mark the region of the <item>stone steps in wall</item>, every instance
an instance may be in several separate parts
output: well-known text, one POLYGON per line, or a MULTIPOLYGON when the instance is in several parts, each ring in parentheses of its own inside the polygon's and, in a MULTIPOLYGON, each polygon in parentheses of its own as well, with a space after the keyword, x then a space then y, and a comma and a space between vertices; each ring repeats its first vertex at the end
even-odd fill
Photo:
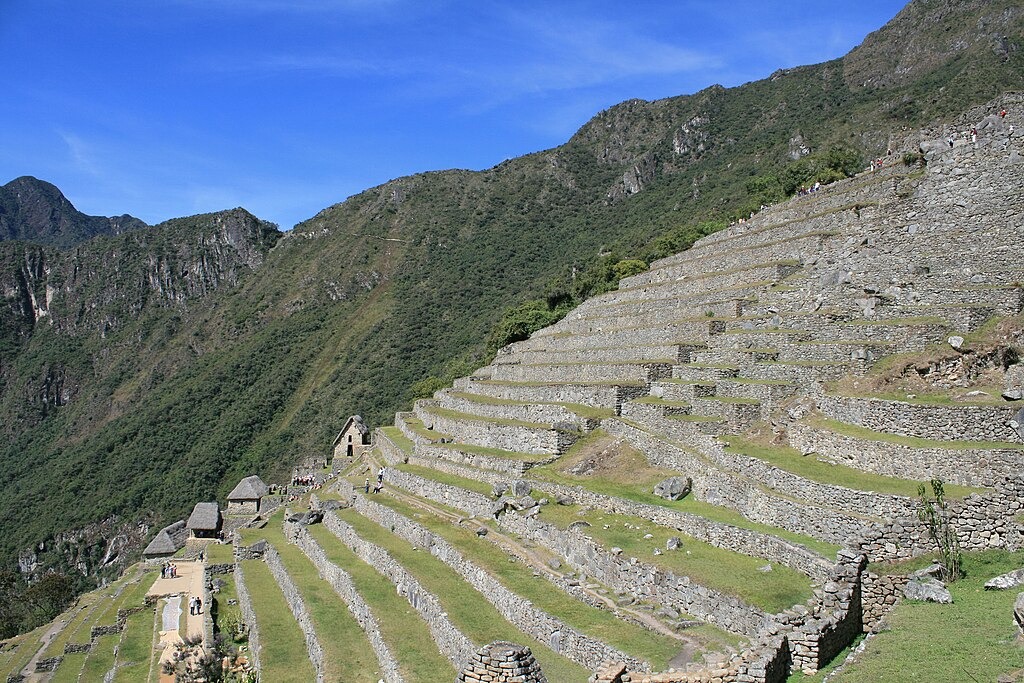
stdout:
POLYGON ((567 382, 646 383, 671 374, 672 361, 668 360, 664 362, 606 363, 602 362, 569 364, 564 363, 503 365, 491 367, 491 376, 494 380, 547 383, 567 382))
POLYGON ((453 386, 456 390, 502 400, 533 401, 544 403, 565 403, 576 404, 616 411, 623 400, 647 393, 646 382, 565 382, 539 383, 490 380, 479 380, 472 378, 456 379, 453 386))
POLYGON ((581 435, 574 425, 561 426, 487 417, 447 410, 438 406, 434 400, 419 400, 414 403, 414 412, 427 429, 433 429, 450 436, 454 442, 509 451, 515 450, 530 453, 553 455, 564 453, 581 435))
POLYGON ((789 424, 786 430, 789 446, 803 453, 813 453, 825 459, 850 467, 886 476, 908 478, 923 481, 935 479, 959 485, 989 487, 1006 478, 1016 476, 1024 469, 1024 444, 986 441, 968 441, 954 442, 903 437, 879 432, 831 420, 817 414, 789 424))

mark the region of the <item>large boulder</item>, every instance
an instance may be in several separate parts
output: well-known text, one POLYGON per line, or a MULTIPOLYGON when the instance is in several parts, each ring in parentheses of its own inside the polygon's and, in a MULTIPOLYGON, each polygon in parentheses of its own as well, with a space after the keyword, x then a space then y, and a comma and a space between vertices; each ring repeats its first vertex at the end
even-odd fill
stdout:
POLYGON ((908 599, 946 604, 951 604, 953 600, 951 595, 944 585, 936 579, 920 577, 922 578, 913 578, 909 581, 904 589, 904 596, 908 599))
POLYGON ((986 582, 984 586, 985 590, 1003 590, 1022 585, 1024 585, 1024 568, 1015 570, 993 578, 986 582))
POLYGON ((657 484, 653 489, 654 494, 664 499, 673 501, 682 499, 692 490, 692 479, 688 477, 670 477, 657 484))
POLYGON ((1024 592, 1021 592, 1017 597, 1014 607, 1014 619, 1022 635, 1024 635, 1024 592))
POLYGON ((521 498, 529 495, 532 491, 532 486, 528 481, 522 480, 515 480, 511 486, 511 494, 517 498, 521 498))

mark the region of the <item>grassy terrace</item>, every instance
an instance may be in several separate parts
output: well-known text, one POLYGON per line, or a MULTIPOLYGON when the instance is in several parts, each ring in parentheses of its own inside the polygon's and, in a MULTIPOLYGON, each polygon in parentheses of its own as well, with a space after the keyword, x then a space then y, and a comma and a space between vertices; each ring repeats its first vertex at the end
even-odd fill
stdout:
MULTIPOLYGON (((453 391, 448 394, 453 397, 486 405, 503 406, 507 405, 520 406, 536 405, 540 402, 523 401, 497 398, 479 394, 453 391)), ((584 418, 601 419, 615 415, 613 409, 603 408, 570 403, 556 402, 548 405, 556 405, 564 408, 584 418)))
MULTIPOLYGON (((379 678, 379 664, 365 634, 342 600, 328 583, 322 580, 316 567, 297 546, 286 542, 282 528, 283 512, 277 512, 265 528, 256 530, 245 530, 243 537, 246 546, 261 538, 271 543, 278 552, 289 576, 296 586, 307 608, 324 653, 324 680, 333 683, 375 683, 379 678)), ((261 568, 274 585, 265 589, 274 591, 274 598, 281 597, 284 615, 274 615, 281 625, 264 626, 263 615, 257 610, 262 648, 266 653, 269 643, 276 640, 280 631, 287 630, 287 639, 292 640, 292 630, 299 639, 299 646, 285 655, 290 662, 301 658, 307 668, 311 668, 302 634, 266 565, 259 562, 261 568)), ((275 681, 282 680, 271 674, 270 662, 265 654, 261 658, 266 679, 275 681)), ((254 596, 259 595, 252 584, 247 567, 246 579, 254 596)))
POLYGON ((154 660, 159 658, 159 652, 154 650, 153 645, 156 626, 154 610, 147 609, 132 615, 128 619, 117 652, 116 660, 117 670, 113 683, 146 683, 150 677, 151 667, 158 668, 158 663, 154 660))
POLYGON ((414 450, 414 444, 398 427, 392 426, 388 426, 380 428, 382 433, 398 448, 407 454, 412 454, 414 450))
POLYGON ((405 464, 396 466, 396 469, 434 481, 472 491, 491 498, 492 484, 481 481, 452 474, 431 468, 414 465, 405 464))
POLYGON ((19 672, 29 661, 41 645, 40 639, 48 626, 44 625, 32 631, 14 637, 7 641, 0 654, 0 680, 6 681, 7 676, 19 672))
POLYGON ((393 583, 362 560, 322 525, 314 525, 307 529, 331 561, 344 569, 350 576, 359 594, 367 603, 377 620, 382 635, 389 648, 399 663, 402 674, 407 681, 454 680, 458 674, 451 662, 439 653, 428 626, 408 601, 398 594, 393 583))
POLYGON ((623 450, 613 467, 601 469, 592 474, 581 476, 567 473, 584 456, 588 447, 602 436, 603 432, 596 431, 573 446, 560 461, 530 470, 529 478, 571 486, 578 486, 598 494, 666 508, 703 517, 717 522, 776 536, 804 546, 826 557, 833 557, 840 547, 810 537, 783 529, 750 521, 733 509, 710 504, 689 496, 679 501, 668 501, 653 494, 653 486, 669 476, 680 476, 679 472, 651 466, 643 454, 631 448, 623 450))
POLYGON ((349 508, 336 511, 339 517, 353 526, 360 537, 384 548, 428 590, 438 597, 453 624, 480 646, 498 639, 529 645, 549 680, 570 683, 582 683, 587 680, 590 672, 562 656, 555 653, 546 646, 513 626, 479 593, 451 568, 429 554, 418 549, 349 508))
POLYGON ((112 634, 99 637, 93 641, 92 647, 86 657, 81 670, 79 681, 103 681, 106 674, 113 668, 115 661, 115 648, 120 644, 120 634, 112 634))
MULTIPOLYGON (((981 586, 991 577, 1024 566, 1024 552, 993 551, 964 554, 964 566, 968 577, 949 585, 954 603, 945 605, 933 603, 902 601, 888 617, 889 627, 872 640, 853 665, 829 679, 837 683, 902 683, 907 681, 995 681, 1000 675, 1024 668, 1024 648, 1015 642, 1016 628, 1010 616, 1018 590, 984 591, 981 586)), ((788 683, 808 683, 821 680, 821 676, 809 677, 794 673, 788 683)))
POLYGON ((233 549, 231 545, 227 544, 213 543, 206 546, 205 555, 209 564, 230 564, 234 562, 233 549))
MULTIPOLYGON (((68 622, 66 626, 52 639, 43 652, 42 658, 49 658, 62 655, 66 643, 71 642, 72 636, 79 632, 83 624, 87 623, 91 626, 96 615, 103 612, 107 606, 105 600, 111 600, 109 586, 107 590, 96 590, 82 595, 77 602, 74 614, 66 612, 57 618, 68 622)), ((88 641, 88 631, 84 639, 88 641)))
POLYGON ((949 407, 961 406, 1004 407, 1012 405, 1001 397, 1002 386, 996 385, 986 385, 960 389, 955 392, 948 390, 930 390, 919 388, 912 389, 908 392, 895 390, 883 391, 869 391, 865 392, 853 391, 846 387, 833 394, 841 397, 875 399, 924 406, 949 407), (986 398, 978 396, 966 396, 967 392, 982 391, 990 395, 986 398))
POLYGON ((306 683, 315 679, 313 668, 308 658, 305 642, 301 631, 288 606, 280 589, 265 563, 259 560, 244 560, 241 565, 246 584, 252 596, 260 633, 262 678, 281 683, 306 683))
MULTIPOLYGON (((485 447, 472 444, 454 443, 433 443, 432 446, 473 454, 505 459, 531 462, 548 458, 547 454, 535 454, 502 450, 497 448, 485 447)), ((417 434, 428 440, 435 441, 442 439, 453 439, 450 435, 426 428, 418 418, 405 418, 405 424, 417 434)), ((402 435, 407 442, 409 440, 402 435)))
POLYGON ((548 505, 543 508, 539 517, 564 529, 576 521, 586 521, 591 525, 585 533, 607 549, 618 547, 627 555, 678 574, 688 576, 698 583, 726 594, 733 595, 769 613, 775 613, 807 600, 813 594, 810 578, 790 568, 758 558, 722 549, 680 534, 677 530, 658 526, 643 518, 589 509, 579 506, 548 505), (682 535, 683 547, 677 551, 664 551, 668 538, 682 535), (758 571, 767 564, 771 564, 772 572, 758 571), (655 548, 663 549, 662 555, 653 554, 655 548), (644 539, 648 533, 652 538, 644 539))
MULTIPOLYGON (((617 619, 611 612, 586 605, 560 590, 550 582, 535 575, 531 568, 519 561, 513 561, 490 542, 480 538, 472 531, 464 527, 455 526, 444 520, 389 496, 376 499, 442 537, 467 558, 496 577, 505 587, 582 632, 605 642, 627 653, 651 662, 656 671, 667 668, 669 660, 678 654, 684 644, 679 640, 647 630, 632 623, 617 619)), ((710 626, 686 630, 688 634, 709 641, 712 647, 721 642, 735 645, 735 638, 710 626)))
MULTIPOLYGON (((803 455, 795 449, 783 446, 767 445, 736 436, 722 436, 721 440, 727 444, 726 452, 755 458, 809 480, 861 491, 870 491, 913 498, 918 496, 919 481, 884 476, 838 464, 809 455, 803 455)), ((980 493, 986 489, 966 487, 950 484, 944 487, 948 498, 962 498, 973 493, 980 493)))
POLYGON ((1024 449, 1024 444, 1011 442, 989 441, 971 441, 967 440, 951 441, 937 440, 912 437, 874 431, 870 429, 820 416, 805 419, 806 422, 816 428, 833 432, 846 436, 864 440, 895 444, 914 448, 962 450, 969 449, 1010 449, 1019 450, 1024 449))

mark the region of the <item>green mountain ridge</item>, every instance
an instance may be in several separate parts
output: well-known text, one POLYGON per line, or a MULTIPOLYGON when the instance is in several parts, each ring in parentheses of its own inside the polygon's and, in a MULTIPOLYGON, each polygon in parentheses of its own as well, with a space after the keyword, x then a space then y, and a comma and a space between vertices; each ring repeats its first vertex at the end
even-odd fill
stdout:
MULTIPOLYGON (((484 362, 486 338, 507 307, 545 294, 555 280, 570 283, 603 255, 658 257, 657 238, 708 220, 728 221, 782 197, 791 180, 810 173, 813 159, 834 149, 866 158, 882 155, 910 127, 942 120, 1010 90, 1024 90, 1024 12, 1016 3, 916 0, 844 59, 787 70, 737 88, 713 86, 698 93, 651 102, 633 99, 598 114, 562 146, 510 160, 482 172, 442 171, 396 179, 327 208, 286 235, 240 209, 179 220, 77 243, 0 241, 0 403, 6 414, 0 466, 0 562, 30 575, 71 568, 78 580, 116 573, 147 534, 125 532, 136 521, 148 529, 182 517, 195 501, 221 497, 245 474, 281 479, 303 457, 323 454, 348 414, 361 413, 371 425, 384 424, 414 396, 413 385, 431 376, 449 380, 484 362), (88 542, 68 543, 68 532, 118 528, 114 534, 83 533, 88 542)), ((0 235, 30 238, 29 230, 8 230, 0 235)))

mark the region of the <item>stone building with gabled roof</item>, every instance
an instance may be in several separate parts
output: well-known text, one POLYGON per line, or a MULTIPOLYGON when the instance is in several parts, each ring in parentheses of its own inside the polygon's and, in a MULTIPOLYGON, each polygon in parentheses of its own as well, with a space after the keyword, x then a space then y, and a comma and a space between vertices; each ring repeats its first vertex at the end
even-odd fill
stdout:
POLYGON ((260 512, 262 498, 269 493, 269 488, 258 475, 252 475, 242 479, 227 496, 228 504, 226 514, 232 515, 239 514, 255 514, 260 512))
POLYGON ((370 448, 370 431, 364 422, 362 416, 354 415, 348 419, 332 444, 332 457, 353 457, 361 455, 370 448))
POLYGON ((221 517, 219 507, 216 502, 201 502, 196 504, 187 522, 187 527, 190 538, 216 538, 221 528, 221 517))

